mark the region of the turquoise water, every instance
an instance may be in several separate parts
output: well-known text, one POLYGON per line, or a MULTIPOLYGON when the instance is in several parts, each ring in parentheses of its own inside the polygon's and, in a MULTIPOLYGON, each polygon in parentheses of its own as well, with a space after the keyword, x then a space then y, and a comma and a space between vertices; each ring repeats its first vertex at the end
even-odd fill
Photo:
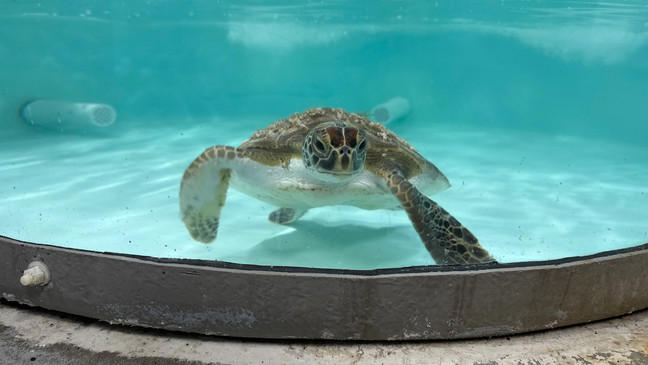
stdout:
POLYGON ((155 256, 208 259, 257 264, 361 269, 433 264, 403 211, 366 211, 342 206, 314 209, 290 226, 273 225, 266 217, 275 207, 230 190, 216 243, 204 245, 191 240, 179 218, 177 194, 183 170, 204 148, 216 144, 236 145, 272 121, 315 106, 333 106, 361 112, 396 96, 408 99, 411 109, 406 117, 388 124, 447 175, 454 187, 432 197, 469 227, 499 262, 534 261, 589 254, 648 243, 648 70, 648 6, 642 2, 331 2, 284 3, 195 1, 189 2, 150 1, 140 2, 83 3, 3 2, 0 11, 0 234, 21 240, 94 250, 155 256), (117 121, 109 127, 72 131, 53 124, 48 130, 20 119, 20 107, 35 98, 111 104, 117 111, 117 121))

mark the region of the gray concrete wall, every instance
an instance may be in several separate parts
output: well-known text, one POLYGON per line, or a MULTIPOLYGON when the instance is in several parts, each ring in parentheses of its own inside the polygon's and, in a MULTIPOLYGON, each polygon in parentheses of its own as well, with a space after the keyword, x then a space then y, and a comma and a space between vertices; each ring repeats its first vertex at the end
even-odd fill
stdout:
POLYGON ((199 263, 105 254, 23 243, 4 238, 0 242, 0 292, 5 299, 116 323, 217 335, 259 338, 289 338, 359 340, 450 339, 504 335, 559 327, 621 315, 648 307, 648 248, 644 246, 614 254, 528 266, 503 265, 430 271, 424 269, 372 272, 338 272, 334 270, 264 269, 242 266, 238 269, 214 262, 199 263), (52 281, 44 287, 22 287, 18 281, 21 273, 32 260, 41 260, 50 267, 52 281))

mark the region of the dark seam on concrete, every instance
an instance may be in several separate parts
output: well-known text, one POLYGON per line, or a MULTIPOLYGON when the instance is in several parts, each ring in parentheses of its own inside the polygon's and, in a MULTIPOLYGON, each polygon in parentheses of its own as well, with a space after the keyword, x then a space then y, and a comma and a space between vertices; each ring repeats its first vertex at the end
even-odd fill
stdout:
MULTIPOLYGON (((14 328, 0 324, 0 365, 44 364, 49 365, 85 365, 89 364, 106 365, 226 365, 218 362, 205 362, 156 357, 128 357, 115 352, 95 352, 74 345, 61 343, 43 346, 36 341, 32 341, 19 338, 17 332, 14 328)), ((42 316, 44 322, 60 320, 75 321, 81 321, 81 324, 96 325, 112 329, 119 332, 180 339, 187 338, 209 340, 209 336, 199 335, 190 335, 162 330, 120 326, 110 326, 99 321, 67 314, 59 315, 51 311, 5 302, 0 304, 28 310, 42 316)), ((596 352, 590 355, 586 354, 571 356, 578 364, 592 364, 588 359, 595 361, 607 361, 611 364, 610 358, 615 355, 620 355, 624 364, 633 365, 648 365, 648 353, 630 350, 627 354, 618 351, 604 352, 596 352)), ((333 344, 340 341, 317 341, 297 340, 292 343, 304 346, 316 346, 320 344, 333 344)), ((516 362, 516 365, 536 365, 553 364, 555 359, 545 363, 535 359, 528 359, 516 362)), ((476 362, 472 365, 499 365, 498 360, 487 360, 486 362, 476 362)), ((290 342, 280 341, 250 341, 255 343, 262 342, 281 344, 290 342)), ((390 346, 395 344, 378 341, 373 342, 390 346)), ((435 341, 410 341, 414 343, 433 342, 435 341)), ((563 360, 567 361, 566 357, 562 356, 563 360)))
POLYGON ((579 256, 573 256, 550 260, 528 261, 505 263, 472 264, 460 265, 429 265, 374 269, 364 270, 283 266, 274 266, 238 263, 214 260, 171 258, 165 258, 113 252, 104 252, 81 249, 73 249, 56 245, 23 241, 0 235, 0 239, 2 239, 24 245, 37 245, 43 248, 56 249, 105 255, 115 257, 123 257, 158 263, 193 265, 199 266, 238 270, 261 271, 285 273, 307 273, 322 274, 372 276, 396 274, 446 272, 455 272, 494 269, 519 268, 542 266, 552 266, 589 260, 627 253, 648 250, 648 243, 641 244, 629 247, 599 252, 591 255, 579 256))
MULTIPOLYGON (((112 323, 88 317, 39 307, 35 307, 7 300, 0 297, 0 305, 28 311, 35 314, 54 317, 58 320, 62 319, 77 322, 88 325, 93 324, 101 327, 106 330, 112 330, 141 335, 153 335, 177 338, 203 338, 206 342, 210 339, 216 339, 222 341, 261 343, 280 345, 287 345, 296 344, 317 346, 322 345, 349 344, 350 341, 330 339, 304 339, 300 338, 290 339, 254 338, 241 338, 229 336, 199 334, 151 327, 146 327, 123 324, 112 323)), ((621 319, 639 314, 648 312, 647 308, 631 313, 593 321, 583 324, 574 324, 556 329, 552 328, 510 335, 490 336, 471 340, 476 341, 485 341, 497 339, 503 339, 520 338, 571 329, 573 328, 621 319)), ((423 339, 410 339, 405 341, 363 340, 351 341, 358 344, 371 345, 393 346, 401 343, 408 343, 415 344, 440 342, 461 343, 466 339, 431 340, 423 339)), ((528 360, 528 364, 519 365, 544 365, 534 360, 528 360)), ((638 365, 648 365, 648 357, 645 362, 638 365)))
POLYGON ((632 361, 629 365, 643 365, 648 364, 648 354, 640 352, 634 351, 630 351, 630 355, 627 356, 628 359, 632 361))
POLYGON ((104 351, 96 352, 72 345, 59 343, 51 345, 42 346, 17 337, 15 329, 0 324, 0 365, 85 365, 89 364, 104 365, 227 365, 222 363, 212 362, 207 363, 198 361, 191 361, 158 357, 127 357, 117 353, 104 351))

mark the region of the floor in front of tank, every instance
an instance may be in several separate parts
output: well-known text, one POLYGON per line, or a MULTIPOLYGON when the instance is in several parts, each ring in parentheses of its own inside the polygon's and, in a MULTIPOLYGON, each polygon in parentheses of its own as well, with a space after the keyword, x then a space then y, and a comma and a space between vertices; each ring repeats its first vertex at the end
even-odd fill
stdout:
POLYGON ((49 365, 70 364, 170 365, 235 364, 404 364, 536 365, 557 364, 648 364, 648 310, 617 318, 578 326, 535 333, 488 339, 452 341, 388 342, 371 342, 257 341, 196 335, 111 325, 88 319, 18 305, 0 301, 0 364, 45 364, 49 365))

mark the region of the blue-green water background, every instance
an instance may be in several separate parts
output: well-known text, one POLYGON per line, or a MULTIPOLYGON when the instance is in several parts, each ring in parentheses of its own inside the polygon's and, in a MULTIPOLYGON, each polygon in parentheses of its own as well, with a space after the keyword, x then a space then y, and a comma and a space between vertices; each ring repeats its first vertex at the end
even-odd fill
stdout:
MULTIPOLYGON (((286 2, 270 5, 264 1, 179 1, 51 2, 22 1, 0 3, 1 17, 0 69, 3 116, 15 116, 15 101, 35 97, 100 100, 116 106, 122 119, 151 118, 147 123, 166 123, 172 118, 239 115, 283 116, 314 105, 333 105, 359 111, 397 94, 407 97, 424 118, 440 123, 459 122, 484 127, 490 126, 548 132, 561 131, 642 143, 648 131, 647 97, 648 91, 648 9, 646 2, 487 1, 349 2, 286 2)), ((14 117, 7 123, 9 129, 18 128, 14 117)))
MULTIPOLYGON (((641 1, 608 2, 554 1, 359 1, 355 2, 175 1, 21 1, 0 3, 0 164, 2 201, 0 233, 16 238, 105 251, 121 251, 163 256, 183 256, 261 263, 269 250, 279 264, 368 267, 430 263, 404 217, 390 213, 364 217, 365 228, 325 222, 330 212, 308 214, 287 247, 281 239, 253 246, 262 253, 218 253, 190 241, 181 226, 168 228, 166 222, 177 221, 177 189, 181 172, 202 149, 213 144, 236 144, 271 121, 314 106, 333 106, 361 112, 396 95, 408 99, 412 108, 408 118, 389 126, 441 167, 455 187, 439 200, 495 248, 501 261, 533 260, 591 253, 646 242, 648 159, 648 3, 641 1), (40 98, 108 103, 118 111, 118 122, 102 135, 70 135, 36 129, 20 120, 19 109, 26 101, 40 98), (343 234, 412 242, 417 249, 391 262, 356 259, 350 263, 330 252, 362 256, 362 250, 377 251, 369 242, 350 253, 342 242, 301 251, 297 242, 328 235, 333 227, 343 234), (560 191, 579 195, 570 207, 542 205, 543 199, 559 202, 560 191), (601 232, 623 231, 604 246, 601 232), (541 246, 518 247, 523 235, 541 246), (514 191, 525 198, 524 203, 501 193, 514 191), (128 237, 140 229, 137 246, 128 237), (586 250, 564 250, 568 242, 586 250), (312 254, 331 258, 319 264, 312 254), (521 225, 519 212, 531 214, 521 225), (383 228, 395 219, 398 228, 383 228), (153 247, 175 247, 157 252, 153 247), (88 243, 101 235, 100 244, 88 243), (159 233, 167 228, 175 234, 159 233)), ((271 208, 254 205, 243 197, 229 195, 231 227, 251 217, 245 209, 260 209, 263 220, 271 208)), ((363 212, 354 211, 344 219, 362 222, 363 212)), ((246 241, 246 233, 231 231, 232 241, 246 241)), ((280 228, 266 228, 275 236, 280 228)))

